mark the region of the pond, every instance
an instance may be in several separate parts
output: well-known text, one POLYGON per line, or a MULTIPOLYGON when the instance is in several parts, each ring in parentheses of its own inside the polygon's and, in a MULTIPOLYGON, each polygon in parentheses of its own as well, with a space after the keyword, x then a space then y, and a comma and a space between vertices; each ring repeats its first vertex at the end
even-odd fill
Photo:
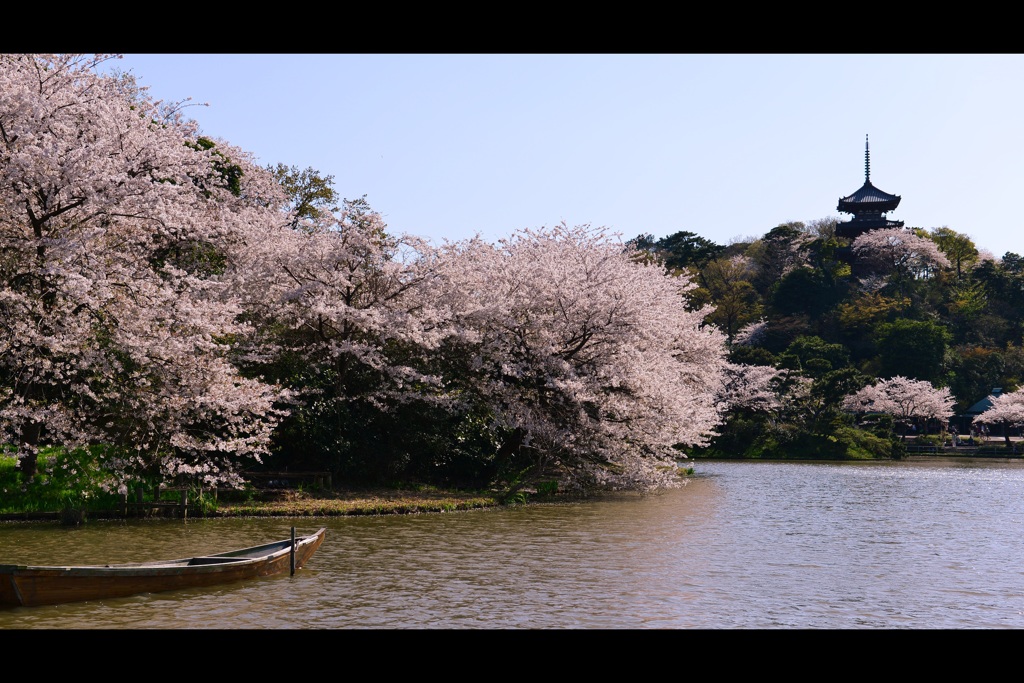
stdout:
POLYGON ((74 604, 0 610, 0 629, 983 629, 1024 627, 1024 464, 1020 460, 917 457, 897 462, 826 463, 694 461, 696 473, 685 488, 652 495, 621 494, 584 502, 405 516, 133 521, 90 521, 80 529, 25 522, 0 524, 0 563, 71 564, 169 559, 254 545, 327 526, 327 539, 305 568, 295 573, 229 585, 74 604))

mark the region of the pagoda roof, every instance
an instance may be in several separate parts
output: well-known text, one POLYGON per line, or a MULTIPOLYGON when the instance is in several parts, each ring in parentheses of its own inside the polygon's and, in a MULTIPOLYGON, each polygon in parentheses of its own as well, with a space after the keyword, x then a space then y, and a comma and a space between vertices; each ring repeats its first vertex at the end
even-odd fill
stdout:
POLYGON ((852 194, 848 196, 840 198, 837 209, 842 212, 856 214, 864 212, 885 212, 893 210, 897 207, 901 200, 900 196, 887 193, 874 186, 870 180, 870 155, 867 136, 866 135, 865 148, 865 181, 862 187, 852 194))
POLYGON ((855 209, 862 210, 887 211, 894 210, 902 200, 900 196, 888 193, 874 186, 870 181, 866 180, 863 186, 851 195, 839 199, 838 210, 849 213, 855 213, 855 209))

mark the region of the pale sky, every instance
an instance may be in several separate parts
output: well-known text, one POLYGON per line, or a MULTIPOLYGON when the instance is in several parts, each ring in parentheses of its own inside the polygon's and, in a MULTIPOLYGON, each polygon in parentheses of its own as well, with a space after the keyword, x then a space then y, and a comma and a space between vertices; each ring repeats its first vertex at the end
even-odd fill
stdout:
POLYGON ((1007 251, 1024 254, 1024 234, 1016 205, 1024 184, 1024 55, 1010 54, 264 54, 129 54, 111 65, 134 74, 156 99, 209 103, 186 110, 206 134, 250 151, 261 165, 284 164, 331 175, 341 198, 365 196, 394 234, 409 233, 440 242, 478 235, 492 242, 518 230, 558 224, 604 226, 628 239, 647 232, 659 239, 684 229, 723 245, 742 238, 759 237, 781 223, 850 216, 837 212, 838 199, 859 189, 865 180, 865 135, 870 141, 870 178, 875 187, 903 198, 898 208, 886 216, 912 227, 948 227, 970 236, 978 247, 1000 257, 1007 251))

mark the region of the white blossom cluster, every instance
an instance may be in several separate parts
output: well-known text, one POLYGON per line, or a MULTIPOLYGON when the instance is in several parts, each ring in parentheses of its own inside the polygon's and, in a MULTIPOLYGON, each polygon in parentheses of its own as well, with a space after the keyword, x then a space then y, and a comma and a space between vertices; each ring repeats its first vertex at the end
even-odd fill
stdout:
POLYGON ((936 388, 928 381, 911 379, 901 376, 896 376, 865 387, 844 399, 843 404, 844 409, 854 412, 875 412, 891 415, 898 420, 911 421, 915 419, 936 419, 944 422, 953 416, 955 401, 948 387, 936 388))
MULTIPOLYGON (((259 186, 259 173, 246 174, 253 182, 237 196, 228 190, 219 158, 197 144, 195 127, 167 115, 170 109, 120 80, 96 75, 95 66, 104 56, 0 54, 0 386, 0 440, 31 461, 39 448, 50 444, 70 448, 101 444, 131 444, 110 457, 114 485, 130 471, 158 467, 169 477, 185 471, 214 483, 241 457, 260 458, 275 423, 278 389, 240 376, 226 358, 226 338, 241 331, 237 304, 225 297, 224 269, 201 265, 222 256, 221 246, 237 240, 273 185, 259 186)), ((244 153, 231 151, 235 163, 248 164, 244 153)))
POLYGON ((868 231, 857 237, 852 244, 852 250, 864 264, 868 264, 882 274, 921 278, 930 276, 936 268, 950 267, 950 261, 933 240, 915 234, 912 230, 901 228, 882 228, 868 231))
POLYGON ((686 297, 693 284, 685 277, 669 277, 660 266, 643 263, 603 230, 562 224, 550 228, 523 231, 494 245, 477 240, 448 245, 438 260, 455 324, 465 332, 465 347, 476 391, 492 409, 498 424, 520 436, 523 445, 562 463, 575 463, 565 478, 587 485, 639 488, 674 485, 677 453, 673 445, 706 445, 720 419, 722 407, 716 399, 725 366, 723 334, 701 323, 707 310, 687 311, 686 297))
POLYGON ((974 418, 974 422, 992 425, 1002 425, 1008 427, 1016 427, 1024 425, 1024 391, 1018 390, 988 397, 991 406, 974 418))

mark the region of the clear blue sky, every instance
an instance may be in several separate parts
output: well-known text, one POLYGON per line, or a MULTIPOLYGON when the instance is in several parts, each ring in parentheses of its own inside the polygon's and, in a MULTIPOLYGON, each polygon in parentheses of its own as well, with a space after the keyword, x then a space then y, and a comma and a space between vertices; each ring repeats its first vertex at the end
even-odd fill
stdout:
POLYGON ((762 235, 780 223, 838 216, 837 201, 863 185, 865 135, 870 137, 872 184, 903 199, 888 217, 917 228, 951 227, 999 257, 1008 251, 1024 254, 1024 239, 1018 205, 1024 184, 1024 54, 967 54, 286 54, 127 54, 113 66, 133 73, 155 98, 209 103, 187 110, 206 134, 251 151, 262 165, 282 163, 331 175, 342 198, 366 197, 394 232, 455 241, 478 233, 492 241, 523 228, 565 223, 605 226, 629 238, 646 232, 660 238, 685 229, 721 244, 762 235))

